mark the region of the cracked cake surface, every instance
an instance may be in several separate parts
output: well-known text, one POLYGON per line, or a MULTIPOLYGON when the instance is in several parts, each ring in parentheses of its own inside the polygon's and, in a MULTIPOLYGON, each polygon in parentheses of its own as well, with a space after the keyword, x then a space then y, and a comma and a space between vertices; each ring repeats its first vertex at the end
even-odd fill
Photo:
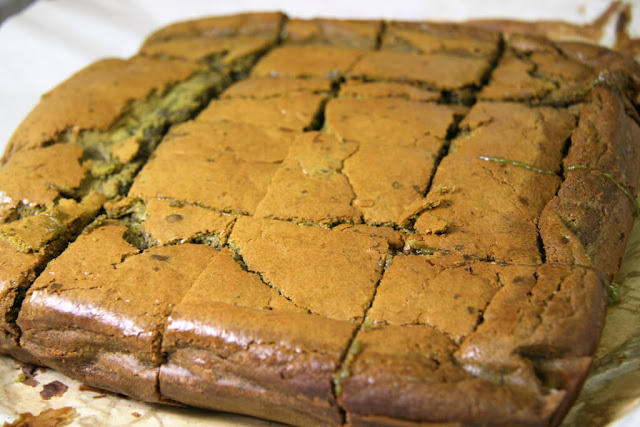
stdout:
POLYGON ((616 275, 638 203, 640 120, 637 109, 640 69, 629 57, 595 46, 460 24, 291 18, 279 13, 249 13, 176 22, 149 35, 133 58, 101 60, 80 71, 45 95, 12 136, 0 170, 0 352, 59 370, 90 385, 148 401, 241 413, 295 425, 557 425, 574 401, 589 368, 603 326, 609 288, 616 275))

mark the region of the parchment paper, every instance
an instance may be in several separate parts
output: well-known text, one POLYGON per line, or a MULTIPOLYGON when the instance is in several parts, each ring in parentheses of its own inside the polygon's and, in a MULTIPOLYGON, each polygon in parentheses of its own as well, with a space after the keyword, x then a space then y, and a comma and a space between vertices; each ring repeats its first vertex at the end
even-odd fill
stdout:
MULTIPOLYGON (((410 1, 388 0, 307 2, 294 0, 216 2, 199 0, 48 0, 38 2, 5 22, 0 28, 0 152, 22 119, 37 103, 40 95, 92 61, 105 56, 126 57, 134 54, 143 38, 154 29, 171 22, 208 15, 216 15, 255 10, 281 10, 292 16, 306 18, 318 16, 364 18, 459 20, 475 18, 559 19, 582 24, 590 22, 610 4, 609 0, 570 1, 542 0, 509 1, 491 0, 410 1)), ((187 408, 175 408, 142 403, 117 395, 82 389, 81 384, 51 370, 37 371, 31 381, 24 382, 25 375, 18 363, 0 355, 0 422, 11 422, 25 412, 36 414, 51 408, 73 407, 71 425, 150 426, 179 425, 202 426, 264 426, 277 424, 245 417, 187 408), (62 395, 45 400, 40 395, 44 385, 57 380, 69 387, 62 395)), ((565 421, 565 426, 640 426, 640 225, 637 221, 630 238, 622 269, 618 278, 621 294, 621 303, 609 309, 604 335, 592 371, 576 404, 565 421)), ((640 37, 640 4, 635 0, 631 34, 640 37)), ((601 42, 612 44, 612 31, 608 31, 601 42)))

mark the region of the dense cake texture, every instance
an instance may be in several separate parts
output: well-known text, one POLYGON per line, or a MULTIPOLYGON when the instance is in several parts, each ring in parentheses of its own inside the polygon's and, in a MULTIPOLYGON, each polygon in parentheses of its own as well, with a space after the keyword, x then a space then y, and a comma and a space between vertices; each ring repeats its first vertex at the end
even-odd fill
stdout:
POLYGON ((0 171, 0 351, 29 362, 49 366, 90 385, 144 400, 241 413, 295 425, 558 425, 578 394, 597 346, 612 285, 638 205, 636 197, 640 170, 639 67, 630 57, 592 45, 484 28, 492 23, 455 24, 288 18, 280 13, 253 13, 176 23, 152 33, 132 59, 105 59, 85 68, 46 94, 10 139, 0 171))

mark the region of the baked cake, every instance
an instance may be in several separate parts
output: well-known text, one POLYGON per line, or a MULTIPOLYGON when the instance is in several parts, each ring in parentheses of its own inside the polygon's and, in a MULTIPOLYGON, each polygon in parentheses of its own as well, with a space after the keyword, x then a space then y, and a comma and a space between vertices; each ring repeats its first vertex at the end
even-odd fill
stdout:
POLYGON ((577 42, 554 42, 539 36, 500 32, 468 25, 409 22, 289 19, 280 13, 251 13, 176 23, 152 33, 132 59, 102 59, 77 73, 45 95, 16 131, 5 152, 0 177, 0 351, 28 362, 49 366, 90 385, 148 401, 237 412, 296 425, 557 425, 576 397, 592 360, 629 230, 638 209, 636 195, 640 172, 640 69, 632 59, 604 48, 577 42))

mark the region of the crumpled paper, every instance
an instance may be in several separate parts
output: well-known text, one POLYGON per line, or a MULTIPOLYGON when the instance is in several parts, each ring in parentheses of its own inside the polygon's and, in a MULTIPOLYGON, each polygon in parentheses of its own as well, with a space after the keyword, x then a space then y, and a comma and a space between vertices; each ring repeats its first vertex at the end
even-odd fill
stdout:
POLYGON ((612 425, 621 426, 640 426, 640 351, 640 221, 636 220, 628 241, 622 267, 617 277, 620 294, 620 302, 609 308, 603 333, 591 370, 580 395, 564 422, 566 426, 604 425, 615 420, 612 425))

